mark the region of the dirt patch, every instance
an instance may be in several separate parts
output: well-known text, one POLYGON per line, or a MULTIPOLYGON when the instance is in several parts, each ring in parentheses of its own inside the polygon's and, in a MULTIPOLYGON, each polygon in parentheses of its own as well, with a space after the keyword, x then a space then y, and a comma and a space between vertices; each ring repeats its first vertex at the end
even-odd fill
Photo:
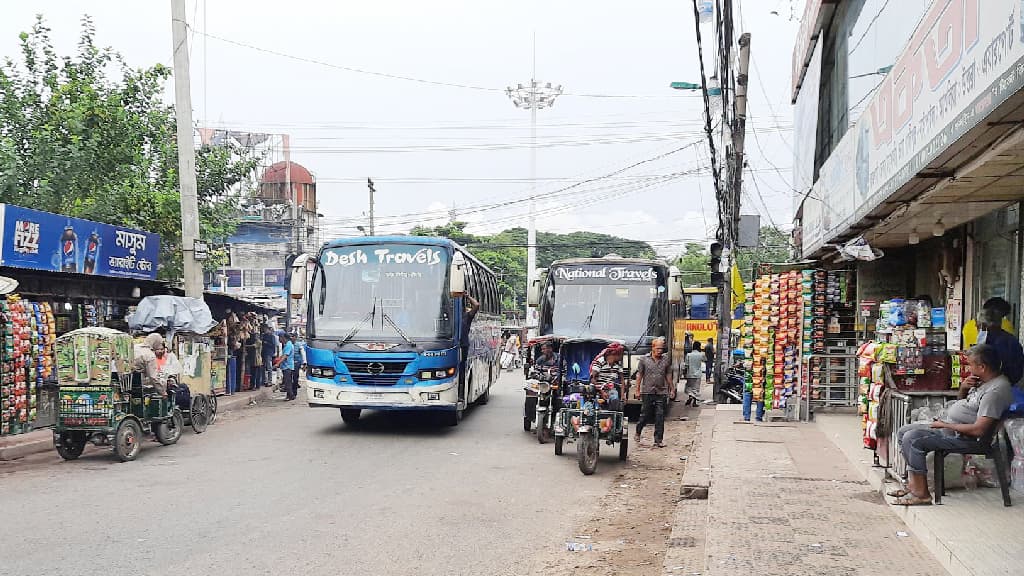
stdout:
POLYGON ((637 446, 633 437, 628 466, 612 479, 607 495, 594 504, 583 523, 574 527, 566 541, 576 549, 571 551, 566 544, 549 555, 540 574, 547 576, 563 575, 584 576, 604 575, 627 576, 647 576, 661 572, 672 529, 671 522, 679 496, 680 479, 686 462, 680 457, 688 457, 695 430, 697 411, 686 411, 676 403, 671 417, 666 421, 665 441, 669 447, 657 449, 650 446, 654 428, 644 430, 647 447, 637 446), (688 421, 677 420, 682 413, 690 417, 688 421))

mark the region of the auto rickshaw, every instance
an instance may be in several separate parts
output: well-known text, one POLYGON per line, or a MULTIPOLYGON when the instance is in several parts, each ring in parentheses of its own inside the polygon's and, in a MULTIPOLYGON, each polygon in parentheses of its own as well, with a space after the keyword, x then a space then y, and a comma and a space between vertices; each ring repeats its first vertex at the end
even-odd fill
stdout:
POLYGON ((596 470, 601 442, 611 445, 619 444, 619 460, 624 461, 628 459, 628 421, 623 412, 624 401, 627 390, 623 389, 628 383, 629 375, 624 367, 622 387, 612 390, 600 390, 590 383, 590 367, 595 358, 613 341, 599 338, 565 339, 561 345, 562 379, 562 390, 565 395, 561 400, 562 407, 555 420, 555 455, 562 455, 565 441, 577 443, 577 457, 579 468, 584 475, 592 475, 596 470))
POLYGON ((160 395, 155 389, 142 386, 142 376, 131 369, 135 346, 130 335, 113 329, 96 327, 75 330, 57 339, 56 344, 59 407, 54 433, 54 445, 59 455, 66 460, 76 459, 83 453, 86 441, 98 446, 110 446, 116 457, 123 462, 136 459, 145 434, 152 432, 161 444, 170 445, 178 442, 184 426, 184 418, 172 395, 160 395))

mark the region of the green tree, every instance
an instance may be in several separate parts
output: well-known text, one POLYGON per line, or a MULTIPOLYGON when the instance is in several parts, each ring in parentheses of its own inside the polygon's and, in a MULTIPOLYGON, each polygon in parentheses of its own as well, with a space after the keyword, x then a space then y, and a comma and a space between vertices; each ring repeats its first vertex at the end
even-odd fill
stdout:
MULTIPOLYGON (((788 234, 772 226, 765 226, 760 229, 758 246, 754 248, 741 248, 736 251, 736 262, 744 282, 751 282, 758 265, 765 263, 786 263, 792 261, 791 239, 788 234)), ((674 264, 682 272, 685 286, 695 286, 710 283, 710 255, 707 247, 701 243, 686 243, 684 252, 674 260, 674 264)))
MULTIPOLYGON (((152 231, 161 234, 160 278, 176 280, 181 276, 180 214, 175 120, 173 109, 161 100, 171 69, 159 64, 141 70, 128 67, 118 52, 95 45, 95 29, 89 17, 84 18, 76 55, 58 57, 42 17, 38 17, 30 32, 22 32, 20 66, 8 57, 0 68, 0 200, 46 211, 152 231)), ((250 179, 259 163, 253 153, 238 149, 201 148, 196 154, 201 236, 211 243, 221 242, 237 227, 240 187, 250 179)))

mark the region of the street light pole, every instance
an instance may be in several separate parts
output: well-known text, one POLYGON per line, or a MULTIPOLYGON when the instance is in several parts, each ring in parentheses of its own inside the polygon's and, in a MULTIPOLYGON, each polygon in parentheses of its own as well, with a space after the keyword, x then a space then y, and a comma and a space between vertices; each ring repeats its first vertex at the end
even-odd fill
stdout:
MULTIPOLYGON (((506 93, 516 107, 529 109, 531 114, 531 151, 530 168, 531 194, 529 200, 529 213, 527 247, 527 290, 536 276, 536 221, 535 210, 536 200, 537 116, 537 110, 551 107, 557 97, 562 94, 562 86, 549 83, 541 83, 532 77, 529 85, 519 84, 515 87, 507 87, 506 93)), ((527 321, 531 320, 529 304, 525 310, 527 321)))
POLYGON ((203 291, 202 265, 195 258, 195 242, 200 238, 195 155, 193 135, 189 59, 185 0, 172 0, 172 38, 175 93, 175 112, 178 152, 181 223, 182 228, 181 243, 183 254, 183 283, 186 296, 202 299, 203 291))

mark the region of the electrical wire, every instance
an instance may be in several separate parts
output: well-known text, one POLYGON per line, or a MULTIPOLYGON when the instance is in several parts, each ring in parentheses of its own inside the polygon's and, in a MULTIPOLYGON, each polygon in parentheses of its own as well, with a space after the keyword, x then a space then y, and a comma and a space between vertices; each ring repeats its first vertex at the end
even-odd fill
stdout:
MULTIPOLYGON (((707 79, 704 66, 702 41, 700 27, 700 18, 697 0, 692 0, 696 31, 696 39, 701 81, 705 115, 705 130, 707 137, 716 198, 721 198, 723 194, 719 173, 711 121, 711 108, 708 93, 707 79)), ((719 216, 719 226, 723 226, 721 210, 719 216)))
POLYGON ((885 1, 879 10, 871 20, 866 28, 853 47, 846 54, 853 54, 857 50, 868 33, 885 10, 889 4, 889 0, 885 0, 885 1))

